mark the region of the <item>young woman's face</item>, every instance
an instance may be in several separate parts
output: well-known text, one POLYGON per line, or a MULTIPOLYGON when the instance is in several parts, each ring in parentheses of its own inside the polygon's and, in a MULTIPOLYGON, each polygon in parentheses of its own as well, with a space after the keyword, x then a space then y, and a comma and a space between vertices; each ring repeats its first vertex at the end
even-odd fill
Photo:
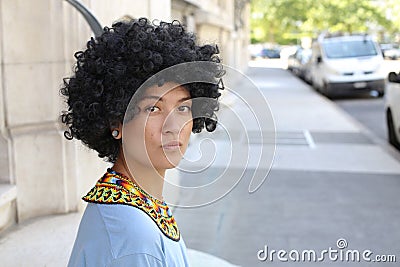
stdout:
POLYGON ((130 122, 125 123, 123 137, 125 156, 127 161, 134 164, 137 163, 160 170, 172 168, 177 166, 186 151, 193 125, 191 108, 192 102, 189 91, 182 86, 172 83, 166 83, 160 87, 155 85, 147 89, 138 102, 139 111, 130 122))

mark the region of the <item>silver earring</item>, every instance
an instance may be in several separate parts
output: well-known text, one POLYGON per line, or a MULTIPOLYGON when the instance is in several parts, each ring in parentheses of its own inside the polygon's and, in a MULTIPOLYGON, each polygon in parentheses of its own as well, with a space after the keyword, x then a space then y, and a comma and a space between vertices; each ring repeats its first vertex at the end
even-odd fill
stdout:
POLYGON ((115 138, 119 135, 119 131, 117 130, 113 130, 112 132, 112 136, 115 138))

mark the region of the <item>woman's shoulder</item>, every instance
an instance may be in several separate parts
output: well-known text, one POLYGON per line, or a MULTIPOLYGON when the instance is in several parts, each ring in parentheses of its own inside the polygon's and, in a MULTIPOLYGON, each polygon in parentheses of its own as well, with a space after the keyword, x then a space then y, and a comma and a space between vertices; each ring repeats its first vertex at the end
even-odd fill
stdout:
MULTIPOLYGON (((95 224, 102 229, 97 229, 101 232, 106 235, 110 243, 110 247, 114 250, 114 256, 121 256, 121 254, 144 253, 148 253, 157 257, 162 257, 162 234, 155 224, 148 215, 139 209, 128 205, 110 204, 104 204, 88 203, 87 210, 89 215, 93 213, 96 216, 87 218, 87 223, 93 227, 96 227, 95 224)), ((82 217, 82 221, 86 220, 82 217)))
POLYGON ((110 236, 115 236, 130 238, 137 238, 146 237, 147 240, 159 240, 161 234, 157 226, 147 214, 138 208, 132 206, 119 204, 104 204, 88 203, 87 210, 96 209, 104 227, 110 236))
POLYGON ((165 258, 163 250, 164 246, 161 234, 157 227, 145 213, 134 207, 124 205, 88 203, 81 220, 78 232, 68 266, 104 266, 108 264, 111 266, 125 266, 120 262, 128 261, 132 263, 138 262, 155 262, 150 266, 164 266, 165 258))

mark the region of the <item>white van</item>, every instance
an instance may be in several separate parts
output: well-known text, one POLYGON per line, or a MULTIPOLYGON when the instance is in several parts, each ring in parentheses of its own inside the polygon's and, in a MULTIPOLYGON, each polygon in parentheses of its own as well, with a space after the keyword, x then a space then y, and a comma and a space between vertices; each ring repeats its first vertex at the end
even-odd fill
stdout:
POLYGON ((382 53, 377 43, 372 40, 370 36, 366 35, 350 35, 346 36, 336 36, 334 37, 322 36, 312 44, 312 56, 308 67, 309 69, 308 78, 313 85, 315 89, 328 96, 332 96, 346 94, 352 94, 357 92, 376 91, 379 96, 384 96, 385 80, 385 75, 381 69, 383 62, 383 58, 382 53))

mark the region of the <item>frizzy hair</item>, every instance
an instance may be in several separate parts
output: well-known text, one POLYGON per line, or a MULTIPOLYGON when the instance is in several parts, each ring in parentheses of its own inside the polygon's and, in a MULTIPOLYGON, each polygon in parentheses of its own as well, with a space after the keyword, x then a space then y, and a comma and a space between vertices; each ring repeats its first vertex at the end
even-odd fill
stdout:
POLYGON ((132 97, 139 87, 148 79, 161 70, 181 63, 199 61, 215 62, 217 67, 195 70, 214 83, 197 82, 183 85, 189 91, 192 98, 202 97, 210 100, 205 102, 193 103, 192 109, 193 123, 192 133, 200 133, 205 127, 210 133, 216 129, 217 117, 215 113, 219 108, 218 98, 222 94, 218 91, 224 88, 221 77, 223 72, 220 62, 218 47, 210 44, 196 45, 196 36, 192 33, 186 31, 179 21, 154 23, 145 18, 140 18, 116 22, 110 27, 105 27, 102 36, 90 39, 87 43, 86 50, 74 53, 76 64, 71 77, 65 78, 60 92, 66 99, 68 110, 63 111, 60 117, 62 123, 66 125, 67 129, 64 133, 65 138, 81 140, 84 145, 98 152, 98 156, 109 162, 115 163, 121 147, 121 139, 114 139, 111 133, 111 129, 123 123, 125 112, 132 97))

